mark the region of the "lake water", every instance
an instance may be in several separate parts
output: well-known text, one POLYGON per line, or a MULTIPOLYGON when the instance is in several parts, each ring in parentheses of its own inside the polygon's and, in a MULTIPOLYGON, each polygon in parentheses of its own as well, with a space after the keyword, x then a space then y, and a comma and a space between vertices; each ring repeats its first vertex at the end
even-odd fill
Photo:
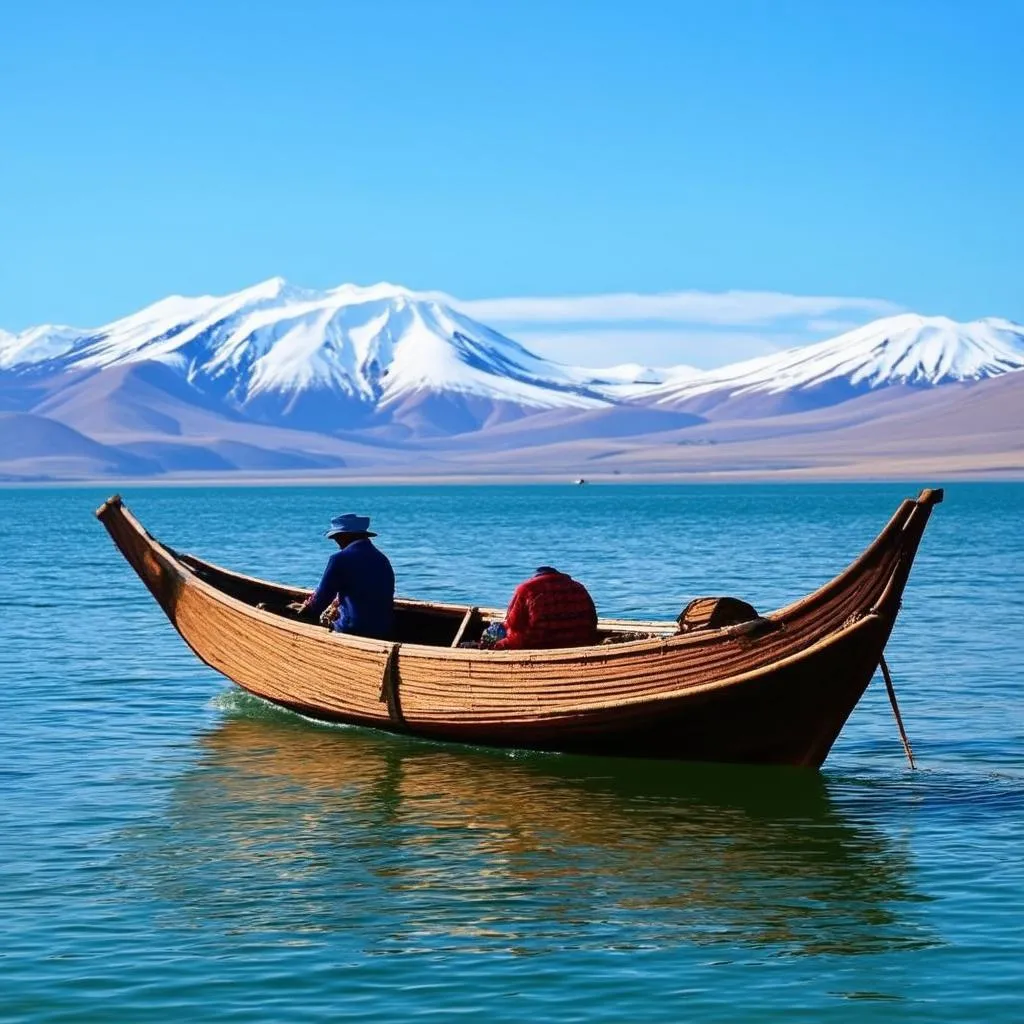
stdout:
MULTIPOLYGON (((932 516, 888 653, 919 771, 908 770, 881 682, 873 683, 821 772, 644 763, 456 747, 310 723, 246 697, 193 658, 91 515, 106 493, 88 489, 0 490, 0 1019, 7 1021, 259 1021, 447 1019, 483 1011, 496 1021, 1022 1021, 1024 1004, 1024 485, 955 484, 932 516)), ((831 576, 867 544, 912 486, 713 486, 234 488, 128 489, 126 499, 150 530, 176 547, 261 576, 313 584, 331 547, 318 534, 332 513, 370 513, 406 595, 501 605, 532 567, 549 561, 587 582, 603 614, 671 618, 691 595, 731 592, 767 610, 792 600, 831 576)))

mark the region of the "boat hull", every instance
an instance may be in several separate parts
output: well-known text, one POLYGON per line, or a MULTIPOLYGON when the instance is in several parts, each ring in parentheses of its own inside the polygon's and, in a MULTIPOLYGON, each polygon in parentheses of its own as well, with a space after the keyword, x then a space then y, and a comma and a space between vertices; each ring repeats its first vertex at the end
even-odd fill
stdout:
POLYGON ((742 682, 674 697, 552 716, 536 721, 480 720, 458 723, 408 717, 401 726, 388 718, 366 717, 351 711, 328 711, 322 701, 311 703, 268 692, 263 686, 239 684, 252 693, 312 719, 357 723, 449 741, 570 753, 693 761, 820 766, 874 675, 879 624, 876 619, 816 660, 805 660, 742 682), (849 658, 840 673, 831 662, 836 657, 849 658))

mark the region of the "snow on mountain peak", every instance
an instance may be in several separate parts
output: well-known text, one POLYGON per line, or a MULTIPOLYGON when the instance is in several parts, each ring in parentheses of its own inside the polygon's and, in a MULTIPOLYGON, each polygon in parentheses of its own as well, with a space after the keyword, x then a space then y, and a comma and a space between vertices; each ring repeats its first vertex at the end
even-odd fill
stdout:
POLYGON ((848 372, 855 383, 866 383, 873 387, 887 383, 938 384, 945 382, 981 379, 1024 367, 1024 327, 1005 320, 987 319, 963 323, 941 316, 930 317, 907 313, 879 320, 804 351, 813 357, 823 359, 836 358, 837 364, 833 376, 848 372))
POLYGON ((16 334, 0 331, 0 370, 18 366, 29 366, 59 358, 70 351, 81 337, 83 332, 71 327, 60 325, 41 325, 16 334))
POLYGON ((877 320, 828 340, 712 370, 692 380, 671 381, 650 393, 659 403, 672 404, 718 392, 730 397, 759 393, 774 394, 842 386, 855 393, 895 384, 926 386, 981 379, 1024 368, 1024 327, 995 317, 961 324, 947 317, 905 313, 877 320))
POLYGON ((331 289, 327 293, 349 303, 395 299, 427 299, 431 297, 425 293, 418 293, 404 287, 386 282, 379 282, 372 285, 365 286, 352 283, 344 283, 331 289))

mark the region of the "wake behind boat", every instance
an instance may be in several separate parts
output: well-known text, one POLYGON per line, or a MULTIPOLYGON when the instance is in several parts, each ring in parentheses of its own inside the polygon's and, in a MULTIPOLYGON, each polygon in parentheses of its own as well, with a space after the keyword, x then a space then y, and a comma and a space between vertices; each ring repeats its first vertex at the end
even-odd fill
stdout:
POLYGON ((458 647, 504 617, 501 610, 409 600, 396 600, 394 639, 384 641, 342 634, 288 618, 274 610, 308 597, 307 591, 238 574, 170 548, 149 535, 116 494, 95 513, 191 649, 206 663, 255 695, 313 718, 360 724, 432 738, 499 746, 666 759, 821 765, 881 662, 924 528, 943 491, 923 490, 916 500, 905 500, 873 543, 842 573, 810 595, 767 616, 717 627, 713 617, 682 633, 675 622, 600 619, 598 645, 555 650, 491 651, 458 647))

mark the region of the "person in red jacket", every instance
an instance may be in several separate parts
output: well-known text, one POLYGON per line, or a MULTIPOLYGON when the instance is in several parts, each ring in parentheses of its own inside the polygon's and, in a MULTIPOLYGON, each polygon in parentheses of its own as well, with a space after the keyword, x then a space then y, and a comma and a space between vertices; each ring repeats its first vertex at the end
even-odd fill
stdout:
POLYGON ((533 577, 519 585, 514 594, 503 623, 506 635, 494 645, 494 649, 546 649, 592 645, 597 642, 597 615, 594 603, 585 587, 579 582, 549 566, 541 566, 533 577))

